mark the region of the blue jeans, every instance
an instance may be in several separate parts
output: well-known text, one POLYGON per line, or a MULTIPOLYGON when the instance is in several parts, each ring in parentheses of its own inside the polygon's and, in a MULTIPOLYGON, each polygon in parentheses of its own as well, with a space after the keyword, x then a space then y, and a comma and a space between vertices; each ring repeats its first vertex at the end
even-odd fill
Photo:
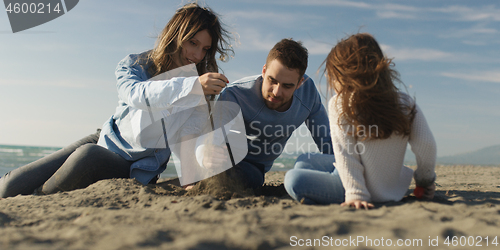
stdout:
POLYGON ((322 204, 341 203, 345 201, 345 191, 339 176, 338 172, 333 165, 335 161, 334 155, 324 154, 316 154, 311 153, 300 155, 297 159, 293 169, 288 171, 285 176, 284 183, 285 189, 292 198, 298 201, 303 200, 303 204, 322 204))
POLYGON ((226 171, 228 175, 232 178, 237 180, 242 183, 245 188, 257 189, 263 186, 264 182, 264 165, 258 163, 246 161, 247 160, 243 160, 237 164, 233 167, 226 171))

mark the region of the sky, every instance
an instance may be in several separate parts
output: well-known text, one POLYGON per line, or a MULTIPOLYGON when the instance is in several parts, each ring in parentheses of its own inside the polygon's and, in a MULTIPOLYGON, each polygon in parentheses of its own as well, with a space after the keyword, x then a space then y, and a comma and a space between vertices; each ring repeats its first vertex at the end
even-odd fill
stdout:
MULTIPOLYGON (((238 39, 234 43, 235 56, 227 62, 220 62, 219 66, 231 82, 246 76, 260 74, 268 52, 274 44, 284 37, 302 41, 309 51, 309 66, 306 74, 313 78, 327 100, 326 84, 321 65, 332 47, 345 36, 359 32, 371 32, 381 45, 385 54, 392 59, 409 93, 415 97, 426 118, 438 145, 438 156, 452 155, 476 150, 488 146, 500 144, 500 46, 500 3, 495 0, 468 1, 458 0, 383 0, 358 1, 328 0, 206 0, 197 2, 211 8, 220 15, 222 22, 238 39)), ((62 147, 94 132, 113 114, 118 101, 114 71, 118 62, 128 54, 142 52, 153 48, 156 37, 177 9, 188 1, 174 0, 107 0, 82 0, 70 11, 56 19, 28 30, 12 33, 7 13, 0 11, 0 144, 62 147)))

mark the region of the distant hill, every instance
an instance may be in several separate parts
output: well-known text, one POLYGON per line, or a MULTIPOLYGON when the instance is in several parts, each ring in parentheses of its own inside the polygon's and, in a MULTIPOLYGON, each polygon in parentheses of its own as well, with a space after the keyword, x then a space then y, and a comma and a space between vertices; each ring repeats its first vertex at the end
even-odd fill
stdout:
MULTIPOLYGON (((437 164, 452 165, 500 165, 500 145, 495 145, 487 147, 471 152, 454 155, 441 157, 438 157, 437 164)), ((416 162, 414 154, 408 149, 405 156, 405 164, 415 164, 416 162)))
POLYGON ((455 155, 451 156, 441 157, 438 158, 438 162, 444 164, 460 164, 483 165, 500 165, 500 145, 496 145, 494 146, 486 147, 472 152, 455 155))

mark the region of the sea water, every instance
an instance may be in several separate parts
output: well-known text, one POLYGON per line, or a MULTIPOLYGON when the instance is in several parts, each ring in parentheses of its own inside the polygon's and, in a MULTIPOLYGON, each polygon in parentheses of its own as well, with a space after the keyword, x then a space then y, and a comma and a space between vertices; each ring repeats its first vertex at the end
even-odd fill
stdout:
MULTIPOLYGON (((0 145, 0 177, 13 170, 20 167, 44 157, 49 155, 61 149, 62 148, 56 147, 27 146, 7 145, 0 145)), ((177 177, 176 173, 175 168, 173 163, 169 163, 167 166, 167 170, 162 173, 161 178, 177 177)))
MULTIPOLYGON (((51 154, 61 149, 62 148, 56 147, 28 146, 7 145, 0 145, 0 177, 13 170, 51 154)), ((275 162, 272 169, 274 171, 284 171, 293 168, 293 163, 295 159, 291 159, 288 157, 279 157, 275 162)), ((167 169, 161 174, 161 178, 177 177, 173 161, 171 160, 167 165, 167 169)))
POLYGON ((60 149, 56 147, 49 147, 27 146, 1 145, 0 146, 0 176, 2 176, 6 173, 12 171, 12 170, 29 163, 35 161, 56 151, 60 149))

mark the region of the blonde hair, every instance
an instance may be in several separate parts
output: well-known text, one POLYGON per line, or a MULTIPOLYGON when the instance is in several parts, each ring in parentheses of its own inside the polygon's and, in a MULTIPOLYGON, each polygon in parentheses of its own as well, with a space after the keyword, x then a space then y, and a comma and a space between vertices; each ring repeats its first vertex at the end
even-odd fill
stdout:
POLYGON ((210 48, 201 62, 197 64, 198 73, 201 75, 207 72, 218 72, 218 66, 216 60, 216 53, 220 53, 219 60, 226 61, 234 52, 230 43, 231 39, 231 35, 222 25, 217 14, 207 7, 203 8, 196 3, 189 3, 178 9, 174 15, 167 24, 158 38, 154 49, 149 52, 147 60, 152 63, 149 67, 148 72, 152 77, 182 65, 175 65, 173 57, 180 56, 182 49, 182 43, 192 38, 198 32, 206 29, 209 33, 212 39, 212 43, 210 48))
POLYGON ((363 139, 386 139, 394 133, 408 137, 411 131, 411 124, 415 114, 415 105, 401 102, 398 88, 394 85, 394 81, 399 81, 399 74, 393 67, 392 60, 384 56, 382 50, 373 36, 367 33, 353 35, 341 40, 331 51, 325 60, 328 85, 336 91, 341 104, 341 110, 338 125, 341 126, 341 118, 354 128, 349 133, 355 136, 359 133, 366 135, 363 139), (358 131, 358 130, 368 128, 374 131, 358 131), (335 88, 335 80, 339 89, 335 88))

